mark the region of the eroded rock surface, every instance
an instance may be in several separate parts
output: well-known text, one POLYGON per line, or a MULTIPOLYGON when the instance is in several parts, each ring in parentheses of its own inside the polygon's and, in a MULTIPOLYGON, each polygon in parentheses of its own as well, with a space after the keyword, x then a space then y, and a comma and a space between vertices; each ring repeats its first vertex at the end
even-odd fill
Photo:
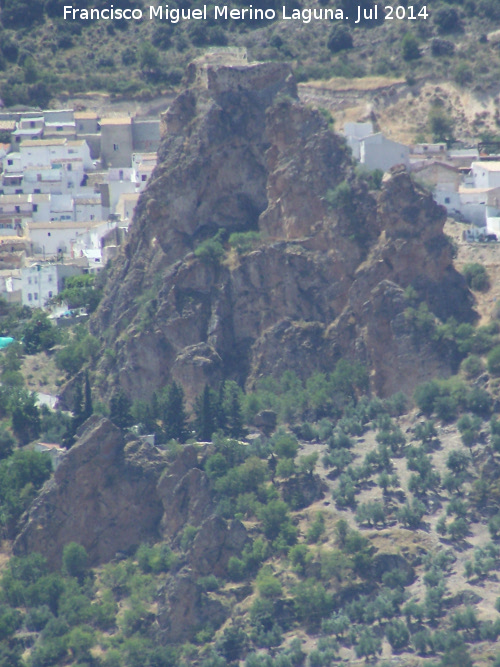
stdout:
POLYGON ((404 292, 409 285, 440 319, 473 320, 472 299, 461 276, 453 269, 452 248, 442 231, 446 213, 429 194, 413 183, 403 168, 395 168, 378 192, 371 192, 357 174, 343 140, 332 132, 322 114, 299 103, 290 67, 280 63, 220 63, 204 59, 189 66, 185 89, 163 116, 164 134, 159 153, 159 163, 138 204, 127 244, 113 266, 100 307, 91 322, 92 330, 116 355, 103 355, 98 365, 97 386, 105 397, 122 387, 131 399, 143 398, 175 379, 182 384, 189 400, 199 394, 206 382, 215 385, 223 378, 234 379, 250 388, 258 377, 291 369, 304 378, 316 370, 330 371, 341 356, 361 361, 370 369, 372 386, 381 396, 400 390, 411 392, 415 385, 437 374, 447 376, 453 369, 453 361, 434 343, 416 339, 403 313, 410 304, 404 292), (228 252, 228 234, 258 229, 261 239, 253 251, 238 255, 234 250, 221 262, 204 261, 193 252, 202 241, 219 234, 228 252), (332 206, 331 194, 341 183, 350 190, 349 202, 332 206))
POLYGON ((20 533, 14 544, 14 552, 19 555, 39 552, 46 556, 53 567, 60 566, 64 544, 77 541, 87 549, 91 565, 113 559, 117 551, 123 551, 157 536, 163 508, 156 489, 158 479, 165 466, 165 461, 159 452, 147 445, 126 446, 121 431, 108 420, 92 417, 85 424, 77 443, 67 452, 52 478, 43 488, 31 507, 20 533))

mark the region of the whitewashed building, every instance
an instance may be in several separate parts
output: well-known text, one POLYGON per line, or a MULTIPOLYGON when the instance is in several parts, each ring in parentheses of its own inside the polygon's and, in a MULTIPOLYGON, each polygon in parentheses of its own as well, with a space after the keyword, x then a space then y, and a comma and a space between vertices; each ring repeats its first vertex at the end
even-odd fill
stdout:
POLYGON ((21 282, 22 304, 34 308, 44 308, 49 300, 58 294, 63 289, 65 278, 76 275, 81 274, 82 270, 78 267, 70 265, 43 263, 39 263, 28 267, 21 268, 21 282))
POLYGON ((385 172, 395 165, 402 164, 409 167, 410 163, 410 148, 403 144, 391 140, 387 138, 381 133, 373 133, 373 126, 371 122, 364 123, 346 123, 344 126, 344 132, 347 143, 351 149, 354 158, 371 170, 380 169, 385 172))
POLYGON ((474 185, 477 188, 487 188, 485 189, 495 188, 500 186, 500 161, 486 161, 473 162, 471 166, 471 175, 473 179, 474 185))

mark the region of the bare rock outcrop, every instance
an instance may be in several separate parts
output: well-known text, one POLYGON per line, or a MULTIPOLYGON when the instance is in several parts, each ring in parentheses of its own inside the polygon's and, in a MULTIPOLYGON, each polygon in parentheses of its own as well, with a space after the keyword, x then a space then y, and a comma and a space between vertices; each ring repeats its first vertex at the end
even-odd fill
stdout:
POLYGON ((43 488, 31 507, 14 545, 14 552, 19 555, 38 552, 46 556, 53 567, 60 566, 63 546, 72 541, 82 544, 87 550, 91 564, 105 562, 114 557, 116 553, 157 537, 163 508, 156 489, 158 478, 167 463, 159 453, 146 445, 126 446, 121 431, 108 420, 92 417, 85 423, 77 443, 67 452, 52 478, 43 488))
POLYGON ((100 306, 91 321, 92 332, 116 353, 100 357, 95 378, 101 393, 108 397, 120 387, 133 399, 144 398, 173 380, 180 381, 191 402, 206 382, 215 385, 226 377, 250 388, 259 377, 293 368, 303 379, 316 370, 330 371, 341 356, 367 365, 373 389, 386 396, 400 389, 410 393, 416 384, 436 374, 446 376, 454 370, 454 361, 433 341, 417 340, 403 313, 410 304, 404 293, 409 286, 437 317, 473 321, 472 298, 462 277, 454 270, 451 245, 443 233, 445 211, 399 167, 392 170, 379 192, 369 191, 366 182, 358 174, 343 140, 332 132, 322 114, 299 103, 290 66, 279 63, 222 62, 205 58, 188 68, 186 87, 163 116, 164 131, 157 169, 139 201, 127 243, 114 264, 100 306), (204 241, 216 235, 226 245, 231 232, 260 231, 260 241, 252 252, 228 254, 224 261, 202 258, 193 252, 204 241), (341 188, 343 201, 331 196, 341 188))
POLYGON ((93 416, 82 426, 76 444, 67 452, 52 478, 47 482, 22 520, 19 533, 14 545, 14 552, 19 555, 40 551, 53 567, 60 567, 64 545, 73 541, 82 544, 87 551, 92 565, 109 561, 119 552, 130 552, 141 543, 162 539, 174 546, 178 544, 186 525, 199 529, 186 556, 186 563, 195 578, 213 573, 217 576, 224 576, 230 556, 239 556, 248 539, 246 528, 238 521, 227 522, 214 514, 215 506, 208 478, 200 466, 197 449, 187 444, 169 465, 164 452, 151 445, 135 440, 126 442, 121 431, 108 420, 93 416))
POLYGON ((183 642, 193 639, 197 631, 208 624, 213 628, 217 628, 227 619, 228 611, 220 601, 203 592, 202 587, 196 582, 192 571, 186 568, 182 570, 173 578, 169 582, 166 588, 160 595, 157 618, 159 628, 158 633, 159 638, 162 643, 183 642))
POLYGON ((204 472, 198 467, 197 454, 194 446, 185 446, 171 467, 166 471, 159 481, 158 486, 158 492, 164 511, 161 523, 162 532, 166 537, 174 539, 183 528, 187 525, 198 527, 214 510, 208 478, 204 472))

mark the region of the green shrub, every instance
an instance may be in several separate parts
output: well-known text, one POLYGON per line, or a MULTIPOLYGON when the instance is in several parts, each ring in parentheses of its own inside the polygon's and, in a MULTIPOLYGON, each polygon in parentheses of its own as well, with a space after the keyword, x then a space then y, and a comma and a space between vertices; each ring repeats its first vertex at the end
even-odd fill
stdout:
POLYGON ((412 501, 411 505, 407 503, 400 508, 397 513, 397 517, 399 521, 408 527, 414 529, 418 527, 425 513, 425 505, 420 501, 416 499, 412 501))
POLYGON ((456 541, 464 539, 467 535, 469 531, 468 526, 466 521, 463 517, 459 517, 452 522, 447 528, 449 534, 452 539, 456 541))
POLYGON ((272 437, 271 441, 274 450, 279 457, 292 458, 292 459, 296 456, 298 449, 298 442, 295 436, 280 429, 272 437))
POLYGON ((401 44, 402 55, 404 60, 408 62, 418 59, 421 57, 419 42, 415 35, 409 32, 407 32, 403 38, 401 44))
POLYGON ((188 550, 191 546, 198 532, 198 528, 189 524, 184 527, 181 538, 180 543, 181 548, 184 552, 188 550))
POLYGON ((355 647, 356 656, 360 658, 364 657, 369 658, 381 652, 382 645, 381 641, 373 632, 370 628, 364 627, 359 635, 358 642, 355 647))
POLYGON ((264 534, 268 539, 273 540, 287 527, 290 525, 290 517, 288 511, 288 505, 281 500, 276 499, 270 501, 268 504, 261 507, 258 512, 258 518, 261 520, 264 534))
POLYGON ((293 459, 289 458, 286 458, 279 460, 276 469, 276 476, 283 479, 287 479, 296 474, 297 470, 293 459))
POLYGON ((363 503, 358 506, 358 508, 355 519, 358 524, 366 523, 369 525, 375 525, 379 523, 385 524, 385 511, 383 505, 377 502, 372 502, 368 503, 363 503))
POLYGON ((347 181, 343 181, 333 189, 328 190, 326 194, 326 200, 328 205, 333 209, 343 209, 351 211, 353 204, 353 193, 351 187, 347 181))
POLYGON ((296 544, 295 546, 291 547, 288 553, 288 557, 294 569, 303 574, 305 570, 306 565, 312 560, 313 556, 308 547, 304 544, 296 544))
POLYGON ((248 574, 246 565, 243 560, 234 556, 231 556, 228 562, 227 570, 229 578, 233 581, 242 581, 248 574))
POLYGON ((306 538, 309 543, 316 543, 324 533, 325 529, 325 523, 324 514, 321 512, 317 512, 314 520, 307 532, 306 538))
POLYGON ((353 47, 353 40, 350 32, 347 27, 340 25, 334 25, 330 31, 327 42, 327 46, 331 53, 337 53, 340 51, 350 49, 353 47))
POLYGON ((484 266, 478 263, 471 263, 464 265, 462 272, 469 287, 474 290, 483 292, 488 290, 490 287, 490 281, 489 276, 484 266))
POLYGON ((277 598, 281 596, 282 592, 282 586, 278 578, 273 575, 272 571, 268 566, 264 566, 257 575, 256 582, 257 589, 261 597, 266 598, 277 598))
POLYGON ((64 546, 62 559, 63 565, 63 571, 67 573, 70 576, 80 579, 82 579, 87 570, 88 554, 83 546, 75 542, 71 542, 64 546))
POLYGON ((464 86, 470 83, 474 80, 474 75, 473 71, 468 64, 464 63, 459 63, 455 69, 453 76, 454 80, 461 86, 464 86))
POLYGON ((95 360, 100 347, 99 341, 89 333, 80 338, 78 336, 62 349, 58 351, 55 357, 56 366, 60 369, 66 372, 69 377, 77 374, 84 364, 95 360))
POLYGON ((433 20, 437 27, 439 32, 443 34, 453 32, 459 30, 461 27, 461 23, 457 8, 444 6, 438 8, 433 14, 433 20))
POLYGON ((144 573, 152 573, 157 574, 161 572, 167 572, 177 564, 178 558, 166 544, 150 546, 142 543, 139 548, 136 555, 140 569, 144 573))
POLYGON ((385 633, 388 640, 394 650, 401 650, 407 646, 409 642, 410 636, 407 626, 403 621, 395 620, 386 626, 385 633))
POLYGON ((31 319, 24 327, 22 340, 26 354, 35 354, 43 350, 47 350, 54 346, 59 340, 60 333, 56 326, 51 323, 46 313, 40 310, 34 310, 31 319))
POLYGON ((435 142, 445 142, 448 144, 453 141, 453 121, 440 107, 433 107, 429 113, 428 120, 429 128, 435 142))
POLYGON ((224 630, 222 634, 217 640, 216 647, 219 652, 224 658, 232 663, 237 662, 245 650, 248 644, 248 637, 242 628, 235 625, 230 625, 224 630))
POLYGON ((13 531, 17 520, 33 499, 43 484, 51 475, 52 467, 49 454, 32 451, 21 451, 17 450, 9 457, 0 462, 0 523, 6 527, 8 532, 13 531))
POLYGON ((494 376, 500 376, 500 345, 493 348, 487 357, 487 365, 489 373, 494 376))
POLYGON ((294 608, 298 619, 305 624, 311 630, 319 627, 322 619, 326 617, 331 612, 333 601, 332 597, 328 594, 322 584, 311 579, 308 579, 299 583, 293 590, 294 608))
POLYGON ((260 233, 256 231, 251 231, 245 232, 232 233, 229 238, 229 245, 237 250, 238 254, 244 254, 252 251, 260 241, 260 233))
POLYGON ((204 263, 210 266, 218 267, 225 253, 224 249, 220 241, 216 238, 210 238, 200 243, 194 252, 195 256, 201 260, 204 263))
POLYGON ((468 379, 475 379, 484 372, 484 365, 480 357, 471 353, 462 363, 461 366, 462 371, 463 371, 468 379))

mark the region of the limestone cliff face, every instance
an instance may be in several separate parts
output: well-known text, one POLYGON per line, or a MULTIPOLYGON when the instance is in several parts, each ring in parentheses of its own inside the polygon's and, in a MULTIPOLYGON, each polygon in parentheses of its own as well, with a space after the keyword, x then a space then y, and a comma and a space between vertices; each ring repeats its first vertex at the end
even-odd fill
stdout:
POLYGON ((181 557, 177 571, 171 572, 161 590, 157 590, 158 615, 151 614, 148 622, 155 627, 150 631, 163 642, 192 640, 200 628, 208 623, 218 628, 228 616, 230 610, 219 601, 212 599, 197 582, 198 578, 210 574, 225 576, 230 556, 240 556, 249 539, 242 523, 235 520, 229 522, 214 514, 215 507, 212 493, 195 447, 186 445, 173 462, 168 463, 164 451, 138 441, 126 442, 121 431, 108 420, 92 416, 82 427, 77 442, 65 455, 53 478, 45 485, 26 515, 22 516, 19 534, 14 544, 14 553, 19 556, 37 552, 47 557, 50 567, 60 568, 64 546, 70 542, 77 542, 86 548, 91 566, 113 560, 118 552, 130 553, 141 543, 162 540, 174 547, 178 547, 185 525, 195 526, 198 531, 191 545, 181 557))
POLYGON ((360 360, 370 368, 373 387, 383 396, 399 389, 411 391, 416 384, 433 375, 450 373, 449 363, 433 346, 415 341, 402 313, 408 305, 403 290, 411 285, 439 318, 473 319, 472 300, 460 275, 453 269, 451 248, 442 231, 446 213, 400 169, 395 169, 378 193, 370 192, 358 177, 342 139, 330 131, 323 115, 299 103, 291 71, 286 64, 220 64, 206 60, 189 66, 185 89, 163 116, 164 134, 153 179, 139 200, 128 242, 113 266, 102 302, 91 323, 93 331, 114 354, 103 355, 97 369, 97 384, 102 394, 109 396, 120 385, 132 399, 149 397, 154 390, 174 380, 180 381, 191 400, 205 385, 229 377, 249 386, 262 374, 280 374, 289 367, 305 378, 316 370, 329 371, 341 356, 360 360), (221 263, 205 263, 193 253, 199 243, 220 231, 224 240, 234 231, 259 230, 261 241, 252 253, 230 255, 221 263), (327 193, 343 183, 349 189, 350 201, 334 208, 328 204, 327 193))
POLYGON ((92 416, 81 428, 77 442, 66 454, 51 480, 47 482, 29 510, 22 518, 19 533, 14 545, 15 554, 39 552, 46 556, 53 567, 60 566, 63 546, 72 541, 82 544, 87 550, 91 565, 108 561, 121 551, 127 552, 142 543, 162 539, 176 547, 186 525, 198 527, 199 531, 186 556, 184 565, 200 575, 224 573, 230 556, 239 555, 248 538, 244 526, 238 521, 228 522, 214 515, 215 508, 212 491, 195 447, 185 445, 172 463, 168 462, 164 451, 136 440, 126 442, 121 431, 108 420, 92 416))
POLYGON ((72 541, 82 544, 87 550, 91 564, 107 561, 114 557, 117 551, 126 550, 157 535, 163 508, 155 487, 166 462, 160 454, 146 446, 133 448, 126 446, 121 431, 107 420, 93 417, 85 423, 78 441, 64 457, 51 480, 45 485, 31 507, 14 546, 15 553, 22 554, 39 552, 47 557, 52 566, 60 566, 63 546, 72 541))

